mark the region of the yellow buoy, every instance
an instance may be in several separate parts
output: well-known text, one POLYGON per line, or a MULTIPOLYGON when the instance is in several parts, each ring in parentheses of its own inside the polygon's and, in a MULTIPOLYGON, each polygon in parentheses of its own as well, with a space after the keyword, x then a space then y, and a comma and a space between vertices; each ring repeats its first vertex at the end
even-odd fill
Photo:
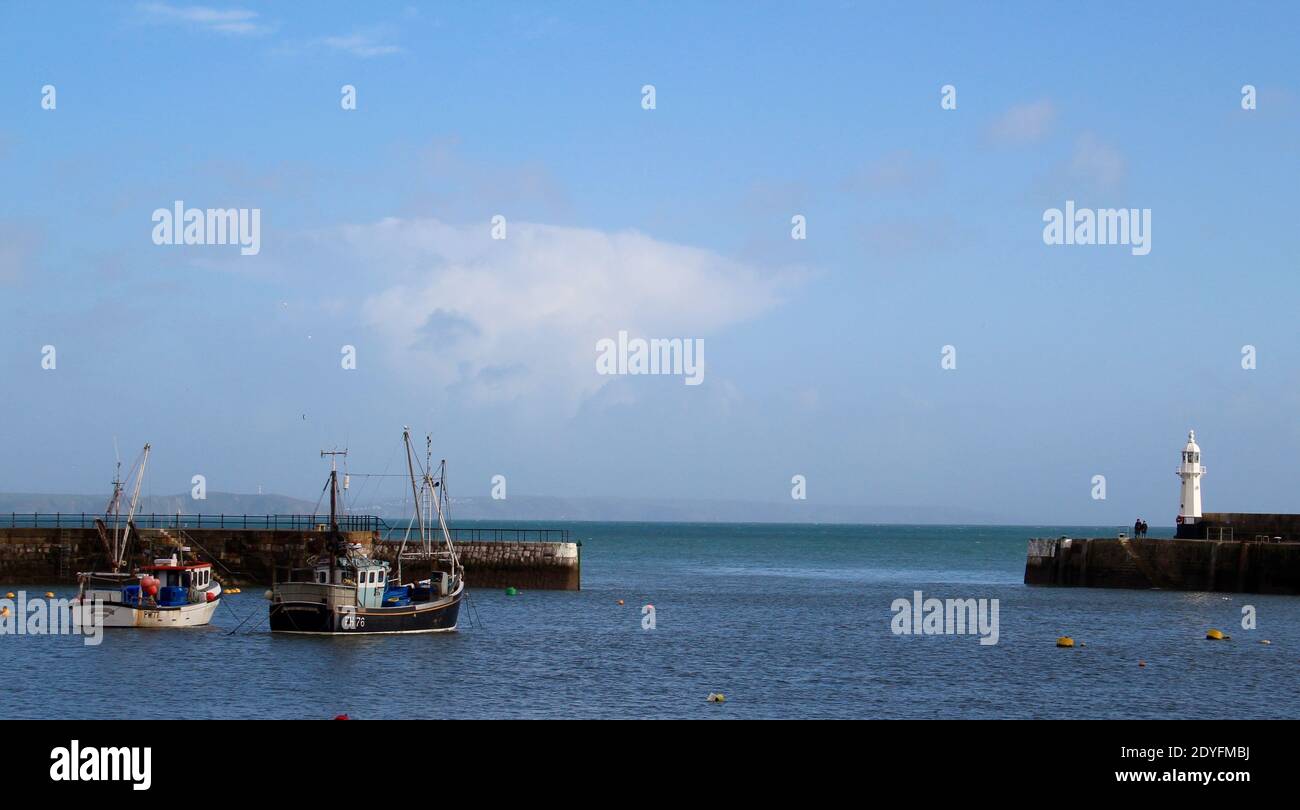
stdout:
POLYGON ((47 591, 44 596, 48 599, 52 599, 56 596, 55 595, 52 591, 47 591))
POLYGON ((1057 639, 1056 645, 1057 647, 1068 648, 1074 646, 1074 641, 1072 637, 1066 636, 1062 636, 1057 639))
POLYGON ((1267 645, 1271 645, 1271 641, 1266 639, 1261 641, 1261 644, 1267 645))
POLYGON ((16 595, 12 592, 7 592, 6 594, 6 598, 10 599, 14 599, 16 595))
POLYGON ((1206 635, 1207 640, 1224 640, 1230 638, 1217 629, 1209 629, 1206 635))
POLYGON ((620 599, 618 601, 617 599, 617 604, 621 606, 625 604, 624 600, 620 599))
POLYGON ((721 693, 709 693, 707 698, 708 702, 721 703, 725 702, 725 696, 721 693))

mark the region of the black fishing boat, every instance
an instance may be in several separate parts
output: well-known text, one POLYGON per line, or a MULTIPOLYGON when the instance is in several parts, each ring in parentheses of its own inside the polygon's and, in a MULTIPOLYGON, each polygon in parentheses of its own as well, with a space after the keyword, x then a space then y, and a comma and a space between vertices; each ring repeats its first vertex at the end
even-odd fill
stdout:
POLYGON ((408 428, 403 433, 417 517, 408 526, 397 556, 397 572, 392 576, 390 563, 365 555, 361 545, 349 543, 338 528, 337 513, 341 492, 338 485, 337 458, 347 451, 323 451, 333 459, 329 478, 330 522, 324 552, 310 568, 290 572, 290 578, 272 586, 269 624, 273 632, 334 635, 447 632, 456 630, 464 586, 463 569, 456 554, 446 522, 445 461, 440 464, 436 479, 426 461, 418 484, 408 428), (402 560, 427 560, 432 570, 428 579, 402 584, 402 560), (418 527, 420 548, 407 550, 412 531, 418 527), (429 521, 429 504, 435 506, 438 542, 429 521))

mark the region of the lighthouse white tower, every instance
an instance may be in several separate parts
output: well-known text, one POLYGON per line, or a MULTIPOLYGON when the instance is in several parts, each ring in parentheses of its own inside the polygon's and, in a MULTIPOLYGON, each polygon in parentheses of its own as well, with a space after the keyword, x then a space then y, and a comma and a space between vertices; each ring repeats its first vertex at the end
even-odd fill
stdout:
POLYGON ((1195 440, 1194 430, 1190 430, 1188 440, 1182 452, 1180 465, 1176 472, 1182 480, 1180 508, 1177 519, 1177 524, 1186 525, 1197 523, 1202 518, 1200 477, 1206 473, 1206 468, 1200 464, 1200 449, 1195 440))

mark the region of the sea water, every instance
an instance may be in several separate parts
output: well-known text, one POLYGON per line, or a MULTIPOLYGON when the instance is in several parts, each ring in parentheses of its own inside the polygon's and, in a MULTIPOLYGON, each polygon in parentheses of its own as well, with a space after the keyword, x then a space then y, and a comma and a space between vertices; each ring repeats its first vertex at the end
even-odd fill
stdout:
POLYGON ((456 634, 335 638, 273 635, 266 628, 264 586, 225 598, 212 626, 187 630, 109 630, 98 647, 67 636, 0 638, 8 686, 0 694, 0 718, 326 718, 345 713, 354 718, 621 717, 676 718, 1025 718, 1300 717, 1300 597, 1024 586, 1025 543, 1030 537, 1114 536, 1115 528, 581 523, 567 525, 583 546, 580 592, 471 590, 456 634), (997 641, 982 645, 980 634, 895 633, 893 605, 919 592, 927 599, 998 600, 997 641), (1232 637, 1223 643, 1204 640, 1211 626, 1232 637), (1055 647, 1062 634, 1076 639, 1073 650, 1055 647), (1255 629, 1242 628, 1247 612, 1255 617, 1255 629), (710 703, 708 694, 721 692, 726 702, 710 703))

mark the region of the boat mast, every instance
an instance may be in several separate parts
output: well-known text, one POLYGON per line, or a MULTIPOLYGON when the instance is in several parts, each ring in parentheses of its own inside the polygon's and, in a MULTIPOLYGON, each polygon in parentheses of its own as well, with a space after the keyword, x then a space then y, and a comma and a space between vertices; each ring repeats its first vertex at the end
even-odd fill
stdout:
MULTIPOLYGON (((425 535, 425 526, 420 489, 417 485, 414 469, 413 450, 411 443, 409 426, 403 426, 403 438, 407 457, 409 482, 412 489, 413 501, 420 533, 421 544, 427 551, 427 541, 425 535)), ((402 569, 401 562, 410 533, 411 527, 409 523, 397 556, 397 579, 400 583, 402 579, 402 569)))
POLYGON ((327 542, 330 562, 329 575, 330 584, 335 585, 338 548, 340 544, 340 536, 337 515, 337 456, 347 456, 347 449, 343 451, 321 451, 321 457, 331 456, 331 469, 329 481, 330 495, 330 526, 329 537, 327 542))
MULTIPOLYGON (((422 526, 427 525, 432 516, 433 510, 432 506, 435 485, 432 476, 432 443, 431 434, 426 434, 426 463, 424 469, 424 479, 422 489, 424 496, 422 503, 422 526)), ((422 530, 423 551, 427 555, 431 555, 433 551, 430 536, 422 530)))
POLYGON ((111 516, 114 521, 113 528, 113 540, 109 548, 110 556, 110 562, 116 558, 116 549, 120 539, 121 528, 120 523, 120 515, 121 497, 124 489, 121 477, 121 469, 122 463, 115 436, 114 442, 116 462, 115 474, 113 481, 113 494, 105 511, 106 518, 111 516))
POLYGON ((138 507, 144 475, 151 449, 151 445, 147 443, 144 447, 134 486, 127 519, 125 533, 119 540, 115 538, 112 564, 113 572, 116 573, 120 570, 133 529, 133 519, 138 507))
POLYGON ((446 520, 446 507, 449 503, 446 486, 446 460, 442 459, 440 464, 438 482, 431 484, 438 489, 437 497, 434 502, 437 508, 437 516, 450 563, 451 571, 453 578, 458 578, 460 565, 454 547, 446 520))

